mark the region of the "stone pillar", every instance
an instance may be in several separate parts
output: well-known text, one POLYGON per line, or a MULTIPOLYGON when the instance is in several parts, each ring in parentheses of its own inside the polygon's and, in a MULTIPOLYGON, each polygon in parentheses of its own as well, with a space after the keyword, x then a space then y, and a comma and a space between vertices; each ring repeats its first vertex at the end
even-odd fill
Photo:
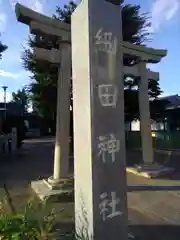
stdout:
POLYGON ((146 63, 144 62, 140 62, 138 66, 139 67, 139 71, 141 78, 139 82, 139 100, 140 120, 141 140, 142 149, 142 153, 143 161, 145 164, 149 164, 153 163, 153 149, 151 131, 150 111, 149 101, 148 90, 148 73, 146 67, 146 63))
POLYGON ((71 68, 71 51, 70 44, 68 41, 64 40, 60 42, 60 48, 61 60, 58 77, 57 94, 57 105, 56 128, 56 136, 55 145, 54 162, 54 166, 53 181, 57 182, 62 179, 68 177, 69 159, 69 141, 70 119, 70 90, 71 68))
POLYGON ((121 22, 121 8, 105 0, 87 0, 80 3, 73 14, 71 24, 73 87, 73 105, 74 127, 74 159, 75 169, 74 173, 75 183, 75 219, 76 231, 80 238, 84 239, 101 240, 99 239, 107 240, 111 239, 116 240, 127 240, 127 216, 126 193, 127 189, 125 167, 125 148, 124 113, 124 87, 122 63, 122 49, 120 43, 122 39, 121 22), (111 15, 111 18, 106 17, 111 15))

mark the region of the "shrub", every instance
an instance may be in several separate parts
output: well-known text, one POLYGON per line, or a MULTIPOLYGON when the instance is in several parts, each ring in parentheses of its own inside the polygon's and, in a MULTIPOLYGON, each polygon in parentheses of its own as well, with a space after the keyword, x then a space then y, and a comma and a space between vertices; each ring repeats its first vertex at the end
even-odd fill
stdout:
POLYGON ((44 209, 46 205, 32 200, 28 201, 23 212, 21 213, 17 213, 12 203, 12 200, 7 190, 5 188, 6 196, 3 201, 0 202, 0 239, 5 240, 22 240, 20 239, 27 240, 46 240, 50 239, 50 237, 55 221, 55 210, 53 209, 48 213, 44 215, 44 209), (7 204, 10 209, 10 214, 7 210, 7 204))

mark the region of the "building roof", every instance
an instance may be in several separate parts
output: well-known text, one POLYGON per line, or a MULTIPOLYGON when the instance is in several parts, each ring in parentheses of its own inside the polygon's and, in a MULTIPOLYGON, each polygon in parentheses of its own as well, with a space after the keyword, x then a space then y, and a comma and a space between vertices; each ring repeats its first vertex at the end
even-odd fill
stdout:
POLYGON ((163 97, 160 97, 159 100, 167 100, 168 102, 166 109, 169 109, 180 108, 180 97, 177 93, 176 95, 172 95, 163 97))

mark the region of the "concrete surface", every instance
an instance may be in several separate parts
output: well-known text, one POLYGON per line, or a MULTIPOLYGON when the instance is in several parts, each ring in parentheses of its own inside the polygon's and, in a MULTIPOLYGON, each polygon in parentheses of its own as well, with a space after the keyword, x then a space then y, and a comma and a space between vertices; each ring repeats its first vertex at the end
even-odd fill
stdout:
MULTIPOLYGON (((127 174, 128 186, 142 187, 144 191, 133 191, 128 193, 128 207, 129 229, 137 238, 137 240, 163 239, 164 240, 178 240, 180 233, 180 191, 174 189, 180 186, 180 173, 177 172, 165 179, 147 179, 130 174, 127 174), (154 192, 153 187, 163 186, 164 190, 154 192), (153 188, 148 190, 149 186, 153 188), (167 185, 169 190, 166 190, 167 185)), ((14 203, 18 209, 23 209, 26 201, 28 199, 32 196, 32 192, 29 186, 31 181, 35 181, 41 179, 51 176, 53 168, 53 156, 54 144, 53 139, 49 138, 50 139, 37 139, 25 141, 23 148, 19 153, 8 158, 0 160, 0 188, 5 182, 8 186, 14 203)), ((65 231, 73 230, 73 220, 74 216, 73 211, 74 208, 73 203, 64 203, 60 204, 58 202, 55 206, 59 209, 65 209, 66 218, 68 219, 66 222, 61 224, 65 231)), ((72 163, 71 165, 71 172, 72 170, 72 163)))
POLYGON ((131 167, 127 167, 126 170, 126 172, 134 174, 138 176, 141 176, 147 178, 156 178, 164 176, 168 176, 170 174, 174 172, 174 168, 167 167, 163 165, 158 164, 154 163, 156 164, 147 164, 149 165, 143 164, 135 165, 131 167))

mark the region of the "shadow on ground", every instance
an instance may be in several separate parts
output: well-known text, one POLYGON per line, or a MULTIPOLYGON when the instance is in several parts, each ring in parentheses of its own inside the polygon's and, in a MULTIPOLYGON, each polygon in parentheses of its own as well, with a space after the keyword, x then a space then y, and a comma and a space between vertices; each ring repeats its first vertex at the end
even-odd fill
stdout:
MULTIPOLYGON (((134 239, 135 240, 162 240, 179 240, 180 232, 180 227, 178 226, 173 226, 163 225, 165 226, 157 225, 153 225, 155 226, 149 225, 150 226, 144 225, 129 225, 128 231, 129 235, 129 236, 128 240, 134 239)), ((66 223, 68 222, 64 222, 55 226, 54 230, 55 230, 57 235, 66 234, 68 234, 74 231, 74 223, 72 222, 66 223)), ((116 237, 112 235, 112 239, 116 239, 116 237)))
POLYGON ((5 183, 9 185, 9 186, 14 185, 25 182, 29 183, 33 180, 41 179, 46 178, 52 175, 53 169, 54 141, 51 139, 45 141, 37 139, 29 140, 23 145, 22 149, 18 150, 15 154, 7 155, 2 155, 0 159, 0 165, 1 163, 0 172, 0 186, 5 183))
POLYGON ((133 239, 138 240, 175 240, 179 240, 180 236, 180 226, 170 225, 148 225, 150 226, 144 225, 131 225, 133 226, 129 226, 129 232, 130 232, 136 237, 133 239))
MULTIPOLYGON (((19 153, 0 158, 0 188, 5 182, 10 190, 10 193, 18 209, 22 209, 28 198, 32 196, 32 191, 29 185, 30 181, 49 177, 52 175, 53 169, 53 165, 54 143, 53 139, 35 139, 26 141, 22 149, 19 153)), ((161 239, 166 240, 174 240, 179 239, 180 233, 180 227, 167 224, 157 215, 151 219, 146 212, 139 213, 140 211, 132 210, 129 213, 130 222, 129 231, 136 236, 137 240, 157 240, 161 239)), ((74 211, 73 203, 63 204, 58 203, 57 209, 65 209, 65 217, 69 216, 70 221, 61 223, 56 226, 57 229, 63 229, 63 231, 68 232, 74 230, 74 224, 72 220, 74 211)), ((158 196, 153 195, 151 199, 147 193, 143 195, 134 194, 134 198, 130 192, 131 203, 130 207, 139 206, 142 212, 142 202, 144 201, 148 206, 153 203, 153 199, 157 203, 158 196)), ((164 203, 163 207, 161 201, 157 206, 156 212, 161 206, 164 213, 167 201, 172 207, 179 204, 179 198, 171 195, 166 196, 163 195, 160 200, 163 199, 164 203), (166 201, 164 201, 165 196, 166 197, 166 201)), ((140 160, 139 156, 128 152, 127 154, 128 164, 136 163, 140 160)), ((64 219, 63 215, 59 215, 59 220, 64 219)), ((143 181, 140 178, 139 181, 143 181)))

